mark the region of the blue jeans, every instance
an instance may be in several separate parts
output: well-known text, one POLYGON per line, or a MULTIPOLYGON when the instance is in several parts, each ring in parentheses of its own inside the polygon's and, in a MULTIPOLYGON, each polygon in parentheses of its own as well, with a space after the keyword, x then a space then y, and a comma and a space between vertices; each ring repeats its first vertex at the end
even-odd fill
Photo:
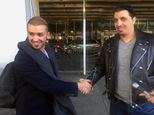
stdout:
POLYGON ((141 106, 138 106, 134 108, 128 104, 127 104, 124 102, 115 98, 113 98, 112 100, 111 98, 110 107, 110 115, 154 115, 154 104, 153 104, 150 102, 145 104, 141 106))

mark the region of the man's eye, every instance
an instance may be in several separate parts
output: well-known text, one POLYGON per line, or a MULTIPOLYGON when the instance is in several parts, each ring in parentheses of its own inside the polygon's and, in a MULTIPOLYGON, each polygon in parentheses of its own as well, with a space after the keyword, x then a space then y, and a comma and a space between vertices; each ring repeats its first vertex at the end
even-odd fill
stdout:
POLYGON ((114 23, 115 23, 119 20, 116 19, 114 19, 114 23))
POLYGON ((43 36, 43 33, 38 33, 38 36, 41 37, 43 36))
POLYGON ((122 21, 125 21, 127 19, 125 18, 121 18, 122 21))
POLYGON ((29 35, 33 36, 34 34, 33 33, 29 33, 29 35))

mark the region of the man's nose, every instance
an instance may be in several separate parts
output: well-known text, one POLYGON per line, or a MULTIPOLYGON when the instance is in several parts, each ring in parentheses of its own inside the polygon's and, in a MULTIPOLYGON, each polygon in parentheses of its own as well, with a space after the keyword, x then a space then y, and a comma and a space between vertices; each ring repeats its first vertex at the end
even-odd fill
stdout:
POLYGON ((122 23, 119 19, 117 22, 118 27, 119 26, 123 25, 122 24, 122 23))
POLYGON ((33 40, 36 41, 38 40, 38 36, 36 35, 35 34, 33 40))

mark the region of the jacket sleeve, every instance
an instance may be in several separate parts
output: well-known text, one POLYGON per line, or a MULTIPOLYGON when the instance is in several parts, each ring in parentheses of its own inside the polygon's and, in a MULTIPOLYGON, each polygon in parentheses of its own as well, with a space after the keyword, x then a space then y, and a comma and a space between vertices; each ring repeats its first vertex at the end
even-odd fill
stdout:
POLYGON ((103 47, 101 49, 100 55, 97 59, 95 64, 95 68, 93 69, 87 77, 87 79, 91 80, 91 83, 89 83, 93 86, 94 86, 96 82, 100 79, 106 74, 105 71, 105 49, 104 51, 105 47, 103 44, 103 47))
POLYGON ((20 84, 18 88, 20 87, 22 82, 24 81, 29 83, 31 85, 44 92, 51 94, 61 95, 66 96, 77 96, 78 91, 78 87, 76 82, 67 82, 60 80, 56 80, 52 79, 49 75, 42 70, 33 59, 24 52, 21 52, 19 51, 15 59, 14 70, 15 73, 17 78, 18 83, 20 84))

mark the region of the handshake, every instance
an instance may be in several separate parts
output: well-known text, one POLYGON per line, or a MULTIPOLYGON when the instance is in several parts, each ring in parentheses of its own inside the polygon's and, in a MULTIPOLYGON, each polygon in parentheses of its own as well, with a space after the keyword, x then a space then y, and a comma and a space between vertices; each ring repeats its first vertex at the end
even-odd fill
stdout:
POLYGON ((81 93, 86 94, 88 94, 90 91, 92 87, 90 83, 88 82, 92 82, 88 79, 79 79, 78 85, 78 89, 81 93))

